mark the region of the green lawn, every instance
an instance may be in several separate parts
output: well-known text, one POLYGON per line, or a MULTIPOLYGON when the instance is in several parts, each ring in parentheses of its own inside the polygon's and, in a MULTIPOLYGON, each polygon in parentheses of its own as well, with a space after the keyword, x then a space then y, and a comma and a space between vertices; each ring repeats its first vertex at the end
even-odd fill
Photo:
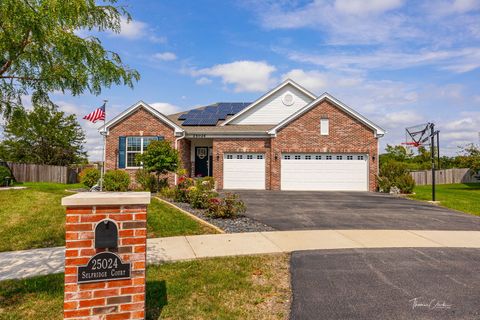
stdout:
POLYGON ((156 199, 152 198, 152 201, 148 209, 147 222, 147 235, 149 238, 162 237, 166 237, 182 235, 188 235, 209 234, 218 233, 216 230, 200 223, 175 208, 156 199))
MULTIPOLYGON (((288 261, 288 255, 270 255, 267 256, 218 258, 166 264, 158 266, 149 266, 147 272, 147 293, 146 297, 147 319, 207 319, 288 319, 290 300, 288 261)), ((0 282, 0 319, 62 319, 63 297, 63 274, 32 278, 25 280, 16 280, 0 282)))
MULTIPOLYGON (((480 215, 480 184, 447 184, 445 185, 436 185, 436 200, 440 201, 440 205, 453 209, 476 215, 480 215)), ((410 198, 418 200, 431 200, 431 186, 416 186, 414 190, 415 194, 410 196, 410 198)))
MULTIPOLYGON (((58 246, 64 245, 65 208, 61 206, 61 197, 73 194, 65 191, 65 189, 72 189, 81 187, 81 185, 70 185, 50 183, 25 183, 26 189, 0 191, 0 252, 7 251, 58 246)), ((148 210, 148 237, 155 237, 212 233, 216 233, 216 231, 203 225, 171 207, 152 198, 152 203, 148 210)))

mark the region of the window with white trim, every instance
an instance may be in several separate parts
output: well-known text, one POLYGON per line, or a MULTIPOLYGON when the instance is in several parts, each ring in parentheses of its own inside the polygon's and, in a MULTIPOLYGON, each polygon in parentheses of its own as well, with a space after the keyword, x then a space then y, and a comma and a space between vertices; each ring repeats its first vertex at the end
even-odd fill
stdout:
POLYGON ((336 160, 342 160, 343 156, 342 158, 342 155, 337 155, 336 158, 336 160))
POLYGON ((263 159, 263 155, 257 155, 257 159, 263 159))
POLYGON ((291 156, 289 155, 285 155, 284 158, 286 160, 290 160, 291 158, 291 156))
POLYGON ((294 158, 296 160, 300 160, 301 158, 301 156, 299 155, 295 155, 294 158))
POLYGON ((236 158, 239 159, 243 159, 243 155, 237 155, 236 158))
POLYGON ((347 160, 353 160, 353 156, 351 155, 347 155, 347 160))
POLYGON ((358 158, 356 159, 360 160, 364 160, 364 156, 362 155, 360 155, 356 157, 358 158))
POLYGON ((320 134, 323 135, 329 135, 329 119, 327 118, 323 118, 321 119, 320 120, 320 134))
POLYGON ((311 158, 312 160, 311 155, 306 155, 305 158, 305 160, 311 160, 311 158))
POLYGON ((139 137, 126 137, 126 167, 139 167, 142 165, 136 161, 136 156, 143 153, 146 149, 149 143, 154 140, 157 140, 157 137, 143 137, 139 136, 139 137))
POLYGON ((226 159, 233 159, 233 155, 229 154, 226 156, 226 159))
POLYGON ((317 160, 321 160, 322 158, 322 156, 320 155, 316 155, 315 158, 317 160))
POLYGON ((249 160, 253 159, 253 155, 249 154, 248 156, 247 154, 247 159, 251 159, 249 160))
POLYGON ((326 158, 326 160, 332 160, 332 156, 331 155, 327 155, 326 158))

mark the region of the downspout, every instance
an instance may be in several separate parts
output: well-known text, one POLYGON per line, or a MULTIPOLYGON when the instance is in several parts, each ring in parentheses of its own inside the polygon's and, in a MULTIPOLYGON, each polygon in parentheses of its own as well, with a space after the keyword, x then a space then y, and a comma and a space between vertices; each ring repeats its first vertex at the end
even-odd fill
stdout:
MULTIPOLYGON (((175 139, 175 143, 174 144, 175 150, 179 151, 178 150, 178 142, 181 140, 185 138, 186 134, 185 130, 184 132, 183 130, 182 136, 178 138, 175 139)), ((177 185, 178 177, 177 173, 175 173, 174 178, 174 184, 177 185)))

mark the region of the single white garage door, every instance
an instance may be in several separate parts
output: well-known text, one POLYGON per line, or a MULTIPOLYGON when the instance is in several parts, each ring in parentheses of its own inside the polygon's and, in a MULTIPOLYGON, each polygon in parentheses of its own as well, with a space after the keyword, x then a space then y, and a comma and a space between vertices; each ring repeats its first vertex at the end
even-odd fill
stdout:
POLYGON ((365 154, 283 154, 281 162, 281 190, 287 190, 326 191, 368 191, 368 156, 365 154))
POLYGON ((265 189, 265 158, 264 154, 256 153, 228 153, 224 155, 223 174, 224 178, 223 189, 265 189))

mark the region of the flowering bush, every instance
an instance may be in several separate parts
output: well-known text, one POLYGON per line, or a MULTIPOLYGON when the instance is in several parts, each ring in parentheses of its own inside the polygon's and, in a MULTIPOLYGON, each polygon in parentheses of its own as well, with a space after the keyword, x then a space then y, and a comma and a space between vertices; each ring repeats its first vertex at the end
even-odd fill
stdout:
POLYGON ((207 208, 209 204, 209 200, 219 195, 217 193, 210 190, 205 190, 198 186, 193 186, 195 187, 190 187, 187 194, 188 200, 192 208, 205 209, 207 208))
POLYGON ((246 207, 244 203, 237 194, 231 193, 226 193, 224 198, 219 198, 217 197, 209 199, 208 204, 207 211, 207 215, 213 218, 234 218, 240 214, 242 214, 246 211, 246 207))
POLYGON ((178 180, 177 182, 177 186, 175 188, 175 192, 173 200, 176 202, 188 202, 188 192, 189 188, 193 187, 195 183, 193 179, 185 176, 181 176, 178 180))

